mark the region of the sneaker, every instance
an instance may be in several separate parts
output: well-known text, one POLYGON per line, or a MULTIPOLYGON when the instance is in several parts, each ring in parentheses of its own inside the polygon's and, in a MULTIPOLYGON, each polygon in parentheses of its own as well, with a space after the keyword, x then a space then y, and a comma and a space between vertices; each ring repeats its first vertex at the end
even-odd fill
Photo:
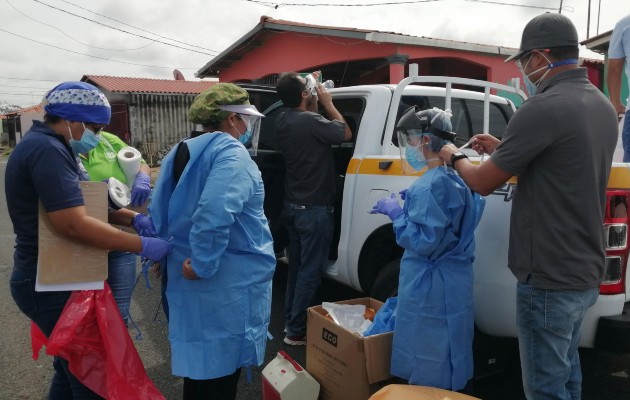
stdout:
POLYGON ((285 336, 284 340, 284 344, 285 343, 292 346, 302 346, 306 344, 306 337, 304 336, 285 336))

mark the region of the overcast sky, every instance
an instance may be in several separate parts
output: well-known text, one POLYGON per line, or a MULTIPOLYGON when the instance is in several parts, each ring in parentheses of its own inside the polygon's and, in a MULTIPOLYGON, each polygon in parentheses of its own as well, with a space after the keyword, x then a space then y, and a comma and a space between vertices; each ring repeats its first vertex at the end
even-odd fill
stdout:
MULTIPOLYGON (((171 79, 175 68, 179 69, 187 80, 196 80, 194 73, 219 53, 254 27, 262 16, 314 24, 378 30, 420 36, 518 48, 523 27, 532 18, 552 7, 556 13, 562 2, 562 13, 571 18, 577 27, 580 41, 587 39, 588 0, 359 0, 278 0, 274 1, 220 0, 0 0, 0 102, 28 106, 39 103, 45 91, 63 81, 78 80, 84 75, 100 75, 171 79), (343 4, 412 3, 395 5, 334 7, 313 4, 343 4), (260 3, 301 5, 272 7, 260 3)), ((618 19, 630 13, 630 0, 591 0, 590 37, 611 30, 618 19)), ((582 56, 597 58, 595 53, 583 51, 582 56)))

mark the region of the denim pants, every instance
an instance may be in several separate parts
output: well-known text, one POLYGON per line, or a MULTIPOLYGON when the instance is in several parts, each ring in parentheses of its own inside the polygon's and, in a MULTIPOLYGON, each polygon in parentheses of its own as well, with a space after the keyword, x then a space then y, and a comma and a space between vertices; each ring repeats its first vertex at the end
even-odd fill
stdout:
POLYGON ((624 123, 621 134, 624 153, 623 158, 623 162, 630 162, 630 110, 627 110, 624 119, 624 123))
POLYGON ((117 251, 110 251, 108 254, 108 276, 107 281, 112 291, 112 293, 124 322, 127 323, 129 319, 129 311, 132 294, 136 280, 136 255, 132 253, 117 251))
POLYGON ((322 275, 328 263, 328 257, 333 231, 333 206, 301 206, 285 202, 282 218, 289 234, 289 261, 285 305, 285 323, 287 330, 287 336, 304 336, 306 332, 306 310, 313 302, 320 284, 322 275))
MULTIPOLYGON (((34 279, 29 278, 14 269, 10 283, 11 293, 14 300, 19 309, 37 325, 47 337, 49 337, 71 293, 66 291, 62 292, 35 292, 34 287, 34 279)), ((49 392, 48 400, 83 400, 102 399, 100 397, 78 381, 69 371, 68 362, 59 357, 54 357, 53 366, 55 371, 49 392)))
POLYGON ((597 300, 599 287, 581 291, 536 289, 531 284, 518 282, 517 287, 517 325, 524 391, 528 400, 581 400, 581 386, 582 378, 578 347, 581 335, 581 327, 586 312, 597 300))

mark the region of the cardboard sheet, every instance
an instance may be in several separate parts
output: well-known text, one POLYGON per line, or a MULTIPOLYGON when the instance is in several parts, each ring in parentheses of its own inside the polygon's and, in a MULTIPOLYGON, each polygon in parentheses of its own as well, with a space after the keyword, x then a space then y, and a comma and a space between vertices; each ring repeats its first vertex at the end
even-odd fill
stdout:
MULTIPOLYGON (((72 290, 103 289, 103 281, 107 278, 108 251, 72 241, 55 233, 47 214, 40 203, 39 212, 39 252, 36 290, 41 291, 72 290)), ((88 215, 106 222, 108 217, 107 196, 107 184, 103 182, 80 182, 88 215)))

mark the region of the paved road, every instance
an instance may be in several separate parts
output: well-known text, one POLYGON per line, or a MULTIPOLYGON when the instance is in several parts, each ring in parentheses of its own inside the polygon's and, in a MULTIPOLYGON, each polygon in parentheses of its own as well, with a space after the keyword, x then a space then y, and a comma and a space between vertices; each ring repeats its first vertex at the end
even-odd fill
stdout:
MULTIPOLYGON (((6 158, 0 157, 0 274, 0 319, 2 326, 0 337, 0 370, 4 376, 0 380, 0 399, 41 400, 46 399, 46 393, 52 374, 51 359, 42 352, 39 362, 30 359, 29 322, 17 309, 10 296, 8 285, 14 239, 6 209, 4 193, 4 174, 6 158)), ((162 311, 159 307, 159 283, 152 278, 154 290, 148 290, 141 281, 134 292, 131 311, 143 337, 135 341, 136 347, 150 376, 168 400, 181 399, 181 380, 171 376, 169 362, 170 356, 167 338, 167 328, 162 311)), ((584 400, 630 400, 630 356, 620 356, 586 351, 582 353, 584 377, 584 400)), ((284 350, 300 364, 305 365, 305 347, 293 348, 282 343, 283 318, 282 308, 286 278, 286 265, 279 264, 274 278, 273 289, 272 318, 269 331, 275 338, 268 343, 264 365, 274 358, 279 350, 284 350)), ((474 390, 477 397, 489 400, 524 400, 518 365, 514 365, 505 372, 474 381, 474 390)), ((261 399, 260 367, 251 371, 251 383, 247 383, 247 374, 242 374, 238 396, 238 400, 261 399)), ((364 296, 357 292, 326 280, 322 287, 319 300, 334 301, 364 296)), ((133 329, 129 329, 133 338, 138 333, 133 329)))

